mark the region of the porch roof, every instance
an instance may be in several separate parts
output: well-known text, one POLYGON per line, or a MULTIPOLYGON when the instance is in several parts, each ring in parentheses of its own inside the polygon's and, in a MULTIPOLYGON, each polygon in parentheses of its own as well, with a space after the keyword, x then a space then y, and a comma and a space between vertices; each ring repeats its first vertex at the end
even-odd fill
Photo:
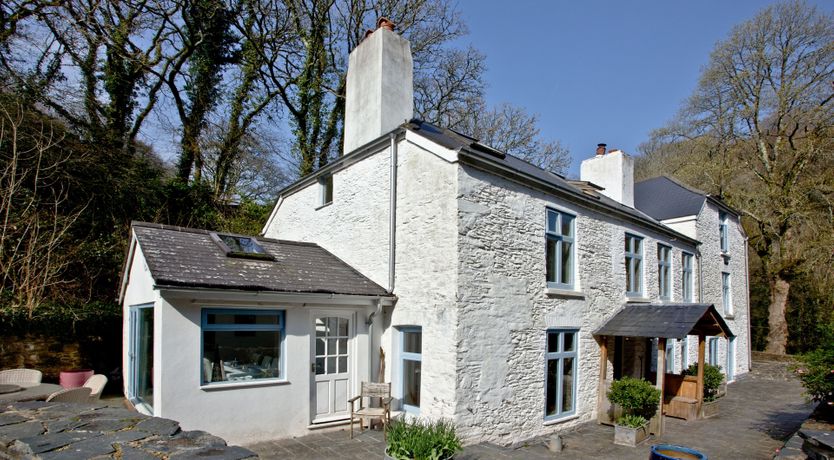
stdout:
POLYGON ((681 303, 679 304, 627 304, 601 327, 595 331, 594 335, 605 336, 616 336, 683 339, 688 335, 723 336, 730 337, 734 336, 727 324, 712 304, 701 304, 681 303))

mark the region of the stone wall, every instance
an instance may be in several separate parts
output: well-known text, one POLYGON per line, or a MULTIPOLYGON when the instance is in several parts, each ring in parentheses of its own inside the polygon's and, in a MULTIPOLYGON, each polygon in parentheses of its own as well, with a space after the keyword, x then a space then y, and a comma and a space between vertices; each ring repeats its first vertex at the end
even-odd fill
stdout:
POLYGON ((599 346, 592 333, 625 303, 624 233, 631 232, 644 237, 643 289, 646 300, 658 303, 657 262, 657 242, 673 246, 672 272, 674 299, 680 299, 680 250, 694 252, 694 248, 659 234, 464 165, 459 174, 458 208, 459 222, 459 307, 459 338, 457 407, 455 419, 463 437, 507 444, 551 432, 563 430, 594 419, 599 381, 599 346), (557 328, 579 329, 577 409, 575 415, 558 420, 544 421, 545 371, 544 353, 546 330, 557 328), (577 293, 570 294, 548 291, 545 277, 545 213, 548 206, 576 215, 577 293))

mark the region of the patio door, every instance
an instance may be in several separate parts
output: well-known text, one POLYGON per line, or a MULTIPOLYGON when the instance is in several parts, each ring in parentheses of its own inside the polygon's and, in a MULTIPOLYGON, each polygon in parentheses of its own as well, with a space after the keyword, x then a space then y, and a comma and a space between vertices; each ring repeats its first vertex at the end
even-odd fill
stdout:
POLYGON ((324 312, 317 312, 313 314, 312 329, 312 354, 311 417, 314 424, 347 418, 349 414, 347 400, 350 396, 352 359, 350 351, 353 333, 352 315, 348 313, 324 312))
POLYGON ((129 332, 128 397, 133 404, 149 414, 153 414, 153 373, 154 311, 153 304, 131 306, 129 312, 129 332))

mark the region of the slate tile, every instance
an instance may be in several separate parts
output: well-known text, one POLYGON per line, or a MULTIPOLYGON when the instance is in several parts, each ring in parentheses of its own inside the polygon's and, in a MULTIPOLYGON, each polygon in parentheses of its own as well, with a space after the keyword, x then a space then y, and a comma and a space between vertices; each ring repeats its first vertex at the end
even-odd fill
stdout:
POLYGON ((44 428, 42 423, 35 421, 31 421, 10 425, 0 427, 0 441, 7 443, 11 442, 16 439, 29 438, 37 436, 44 432, 44 428))
POLYGON ((172 436, 180 431, 179 423, 173 420, 156 417, 152 417, 141 421, 135 425, 136 429, 148 432, 156 435, 165 436, 172 436))
POLYGON ((172 460, 194 460, 206 458, 210 458, 218 460, 239 460, 243 459, 258 458, 255 453, 247 449, 237 446, 210 446, 196 449, 178 452, 168 457, 172 460))
POLYGON ((70 444, 100 436, 102 433, 90 432, 59 432, 61 433, 47 434, 32 437, 22 438, 19 441, 29 446, 33 453, 37 454, 57 449, 70 444))
POLYGON ((29 419, 18 414, 10 413, 4 413, 0 415, 0 426, 10 425, 11 424, 15 424, 29 420, 29 419))

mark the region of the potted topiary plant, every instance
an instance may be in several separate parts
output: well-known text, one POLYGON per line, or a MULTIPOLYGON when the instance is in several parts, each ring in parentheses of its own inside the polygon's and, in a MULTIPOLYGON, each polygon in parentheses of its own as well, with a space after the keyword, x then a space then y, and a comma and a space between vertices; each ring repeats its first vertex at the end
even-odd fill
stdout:
MULTIPOLYGON (((724 375, 721 371, 721 367, 719 366, 706 363, 704 369, 704 383, 703 392, 704 402, 702 406, 702 412, 701 417, 708 418, 715 416, 719 413, 719 408, 717 400, 720 395, 718 390, 724 381, 724 375)), ((684 371, 684 375, 690 375, 697 376, 698 372, 698 363, 693 363, 689 368, 684 371)))
POLYGON ((660 399, 660 390, 656 388, 646 380, 627 377, 613 381, 607 396, 611 403, 620 406, 623 410, 623 415, 615 421, 615 436, 614 443, 620 445, 635 446, 644 440, 648 435, 648 426, 649 420, 656 412, 660 399))
POLYGON ((415 419, 410 421, 400 420, 392 421, 387 430, 387 442, 385 456, 385 460, 441 460, 450 459, 463 448, 452 424, 443 419, 433 422, 425 422, 415 419))

